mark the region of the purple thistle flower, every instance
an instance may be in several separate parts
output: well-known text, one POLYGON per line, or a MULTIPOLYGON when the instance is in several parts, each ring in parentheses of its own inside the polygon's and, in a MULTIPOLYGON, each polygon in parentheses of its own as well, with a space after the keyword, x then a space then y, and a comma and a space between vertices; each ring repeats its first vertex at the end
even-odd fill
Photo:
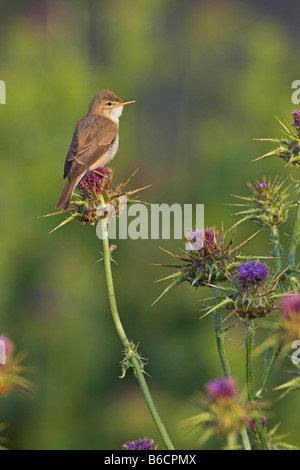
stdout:
POLYGON ((282 314, 285 318, 289 320, 291 318, 291 314, 294 312, 300 321, 300 294, 295 294, 293 295, 288 295, 282 298, 281 303, 281 310, 282 314))
POLYGON ((86 195, 90 195, 94 194, 97 195, 101 192, 105 176, 111 172, 111 169, 107 168, 103 166, 101 166, 93 170, 87 172, 80 181, 78 185, 79 189, 81 189, 86 195))
POLYGON ((223 378, 214 381, 207 384, 207 390, 210 398, 212 402, 214 402, 219 399, 227 400, 227 399, 231 398, 236 397, 238 392, 237 391, 236 387, 235 382, 233 379, 227 378, 223 378))
POLYGON ((263 189, 267 187, 267 184, 264 182, 263 182, 259 184, 260 188, 263 189))
POLYGON ((196 229, 189 232, 185 234, 185 238, 187 239, 188 243, 186 246, 187 250, 200 250, 203 246, 203 244, 204 232, 196 228, 196 229))
POLYGON ((294 126, 298 129, 296 130, 300 130, 300 110, 296 110, 292 112, 292 115, 294 119, 294 126))
POLYGON ((198 239, 196 238, 200 238, 200 237, 203 232, 196 228, 196 229, 186 233, 185 236, 188 241, 193 243, 198 239))
POLYGON ((267 266, 262 263, 258 261, 250 261, 240 265, 237 269, 238 274, 236 278, 237 282, 245 289, 250 288, 255 288, 262 284, 268 275, 268 270, 267 266))
POLYGON ((124 451, 125 450, 156 450, 157 446, 152 439, 149 439, 145 437, 144 439, 138 439, 134 441, 129 442, 122 445, 124 451))
POLYGON ((214 243, 219 244, 220 240, 217 232, 213 227, 207 227, 204 232, 205 244, 207 248, 211 248, 212 247, 214 243))
POLYGON ((219 238, 218 233, 213 227, 208 227, 204 230, 200 230, 196 228, 196 229, 190 232, 185 234, 186 239, 191 246, 187 246, 187 251, 194 250, 201 250, 204 246, 210 252, 214 252, 221 248, 223 240, 219 238))
POLYGON ((4 335, 0 335, 0 351, 1 349, 1 344, 4 345, 5 353, 5 354, 7 357, 11 355, 14 349, 14 344, 4 335))

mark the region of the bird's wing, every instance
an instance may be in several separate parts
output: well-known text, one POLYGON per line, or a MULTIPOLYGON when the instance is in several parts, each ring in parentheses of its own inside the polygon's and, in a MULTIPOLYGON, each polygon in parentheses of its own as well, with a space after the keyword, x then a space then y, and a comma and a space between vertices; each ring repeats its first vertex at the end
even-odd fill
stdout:
POLYGON ((117 135, 117 125, 112 121, 106 118, 99 116, 91 116, 87 115, 77 123, 65 163, 64 170, 64 179, 67 175, 72 180, 76 178, 84 172, 98 160, 101 156, 107 152, 113 143, 117 135))

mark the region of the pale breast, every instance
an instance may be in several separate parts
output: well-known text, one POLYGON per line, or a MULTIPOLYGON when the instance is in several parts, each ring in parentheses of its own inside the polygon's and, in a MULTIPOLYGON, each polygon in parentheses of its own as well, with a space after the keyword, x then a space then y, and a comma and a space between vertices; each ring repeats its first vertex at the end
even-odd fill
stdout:
POLYGON ((114 157, 117 152, 119 144, 119 137, 118 132, 112 145, 109 150, 98 159, 90 168, 92 170, 100 166, 104 166, 105 165, 114 158, 114 157))

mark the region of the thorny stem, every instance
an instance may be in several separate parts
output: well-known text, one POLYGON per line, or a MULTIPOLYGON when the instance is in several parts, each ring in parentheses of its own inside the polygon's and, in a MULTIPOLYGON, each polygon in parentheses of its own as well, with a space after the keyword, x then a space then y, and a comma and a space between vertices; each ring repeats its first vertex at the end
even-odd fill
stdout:
MULTIPOLYGON (((249 402, 254 403, 255 397, 253 386, 253 355, 254 333, 254 325, 253 321, 248 318, 246 326, 246 381, 247 385, 248 397, 249 402)), ((260 420, 258 411, 256 407, 254 409, 254 415, 253 417, 255 422, 256 428, 261 444, 263 450, 268 450, 268 446, 264 432, 262 424, 260 420)))
MULTIPOLYGON (((231 372, 228 360, 226 353, 224 342, 225 333, 222 326, 222 316, 219 308, 214 313, 215 327, 215 331, 218 351, 223 371, 225 377, 227 378, 231 377, 231 372)), ((215 286, 214 291, 215 301, 217 304, 218 290, 215 286)))
MULTIPOLYGON (((121 322, 118 312, 114 289, 111 265, 111 256, 109 246, 109 242, 107 224, 107 218, 101 220, 103 244, 103 252, 108 295, 113 320, 120 338, 125 348, 129 354, 132 349, 121 322)), ((162 438, 168 450, 174 450, 174 447, 171 441, 156 409, 146 382, 142 368, 137 358, 131 355, 131 362, 146 402, 153 419, 162 438)))

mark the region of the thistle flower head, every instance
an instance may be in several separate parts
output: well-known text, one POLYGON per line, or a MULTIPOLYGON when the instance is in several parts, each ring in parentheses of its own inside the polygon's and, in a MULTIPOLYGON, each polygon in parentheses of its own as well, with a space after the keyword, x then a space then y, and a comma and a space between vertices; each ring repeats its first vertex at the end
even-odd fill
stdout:
POLYGON ((268 275, 268 269, 266 265, 257 261, 249 261, 249 262, 239 265, 237 269, 237 275, 236 279, 243 289, 254 289, 260 286, 266 279, 268 275))
POLYGON ((211 382, 207 384, 207 389, 211 402, 214 402, 218 400, 227 400, 236 397, 238 393, 234 379, 226 378, 222 378, 211 382))
POLYGON ((247 220, 251 220, 253 221, 263 228, 278 226, 286 221, 290 210, 296 204, 296 200, 289 200, 290 196, 294 189, 291 185, 283 187, 285 181, 281 180, 276 177, 273 182, 269 180, 268 182, 264 180, 256 181, 253 183, 247 183, 251 193, 249 197, 234 196, 244 201, 242 205, 245 209, 236 213, 235 215, 240 217, 240 220, 233 226, 235 226, 247 220))
POLYGON ((107 185, 109 180, 105 177, 112 172, 112 169, 102 166, 90 171, 89 171, 83 176, 78 185, 78 187, 81 192, 84 199, 89 198, 94 196, 92 195, 98 196, 107 189, 107 185))
POLYGON ((183 256, 177 255, 164 250, 170 255, 182 263, 178 264, 159 265, 176 269, 175 273, 160 280, 172 279, 172 283, 164 290, 154 303, 155 303, 170 290, 182 282, 187 281, 194 287, 204 286, 214 287, 217 283, 226 282, 232 278, 232 274, 235 270, 239 263, 239 259, 243 256, 235 254, 238 250, 256 234, 253 235, 236 247, 233 247, 234 234, 226 245, 225 243, 225 235, 223 231, 220 233, 213 227, 209 227, 201 231, 197 229, 190 232, 185 235, 187 241, 186 250, 183 256))
POLYGON ((185 279, 194 286, 204 285, 206 283, 217 279, 220 280, 225 279, 225 275, 221 273, 231 261, 230 252, 232 241, 226 246, 224 242, 224 234, 219 232, 213 227, 207 227, 206 229, 201 231, 197 229, 185 235, 187 242, 186 256, 181 258, 185 263, 182 270, 185 279))
POLYGON ((234 315, 243 321, 246 318, 261 318, 265 317, 278 308, 275 304, 276 300, 280 295, 278 287, 280 278, 284 273, 279 274, 276 272, 271 276, 266 265, 257 261, 250 260, 237 266, 235 275, 228 273, 228 279, 231 283, 224 286, 215 286, 219 293, 218 298, 218 303, 211 307, 207 307, 206 312, 204 316, 214 312, 219 308, 225 308, 231 311, 226 317, 227 318, 234 315))
POLYGON ((202 248, 204 243, 204 231, 196 228, 196 229, 186 233, 185 236, 189 246, 188 245, 187 251, 190 251, 194 249, 198 250, 202 248))
POLYGON ((123 450, 156 450, 157 446, 152 439, 149 439, 145 437, 144 439, 139 439, 132 441, 123 444, 123 450))
MULTIPOLYGON (((130 198, 130 196, 150 186, 132 190, 126 191, 125 187, 137 171, 135 171, 128 180, 113 188, 113 170, 102 166, 94 170, 88 171, 81 179, 76 189, 76 193, 74 198, 71 202, 68 211, 68 218, 53 229, 50 233, 69 222, 75 219, 79 220, 83 224, 95 225, 102 219, 108 216, 109 212, 102 209, 106 207, 113 211, 113 216, 118 216, 127 204, 137 200, 130 198)), ((46 217, 61 214, 62 210, 45 216, 46 217)))
POLYGON ((190 427, 194 430, 198 428, 200 436, 200 444, 202 444, 210 437, 216 434, 221 435, 228 435, 228 433, 236 434, 251 418, 251 404, 241 405, 240 395, 234 380, 225 378, 219 379, 209 383, 206 387, 208 392, 207 396, 200 394, 196 403, 203 411, 184 421, 185 425, 190 427))
POLYGON ((205 253, 217 253, 222 251, 222 245, 224 240, 222 236, 220 238, 218 231, 213 227, 208 227, 203 230, 196 229, 192 231, 185 234, 185 237, 188 242, 187 251, 196 251, 201 252, 202 255, 205 255, 205 253))

